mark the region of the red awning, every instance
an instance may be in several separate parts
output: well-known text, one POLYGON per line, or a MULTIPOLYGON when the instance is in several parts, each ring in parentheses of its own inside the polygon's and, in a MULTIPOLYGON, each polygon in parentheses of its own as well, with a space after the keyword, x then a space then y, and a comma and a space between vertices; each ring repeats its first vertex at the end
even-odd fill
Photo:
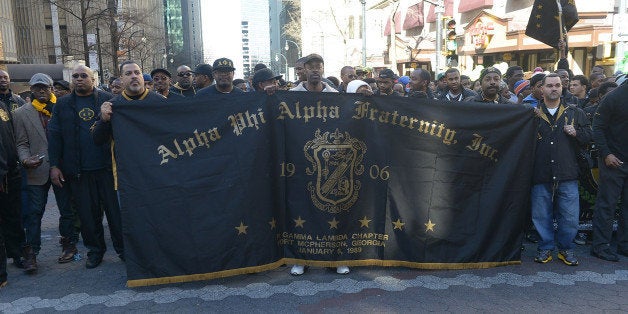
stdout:
POLYGON ((406 16, 403 25, 403 29, 405 30, 417 27, 423 27, 424 25, 423 7, 423 3, 421 2, 414 5, 410 6, 407 10, 406 16))
MULTIPOLYGON (((401 15, 400 11, 396 11, 394 15, 395 31, 397 34, 401 33, 402 26, 401 23, 401 15)), ((390 24, 390 20, 389 18, 386 24, 384 32, 384 36, 389 36, 390 34, 390 30, 391 26, 390 24)))
MULTIPOLYGON (((445 9, 444 16, 453 16, 453 10, 454 0, 445 0, 444 3, 445 9)), ((429 11, 426 22, 431 23, 436 21, 435 6, 430 4, 429 9, 429 11)))
POLYGON ((470 11, 487 7, 491 7, 493 4, 493 0, 464 0, 466 1, 461 1, 459 5, 459 13, 462 13, 470 11))

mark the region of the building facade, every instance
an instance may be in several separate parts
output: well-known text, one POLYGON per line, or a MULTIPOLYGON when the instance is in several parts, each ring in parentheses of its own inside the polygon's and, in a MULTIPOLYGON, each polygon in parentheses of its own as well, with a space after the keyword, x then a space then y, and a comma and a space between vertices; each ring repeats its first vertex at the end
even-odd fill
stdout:
MULTIPOLYGON (((443 19, 440 23, 436 19, 438 10, 434 5, 426 1, 406 0, 395 1, 383 0, 370 8, 389 17, 383 35, 387 37, 387 46, 384 56, 386 65, 397 69, 399 73, 408 74, 412 69, 420 67, 436 72, 442 72, 451 66, 455 66, 473 77, 477 77, 481 68, 493 65, 499 65, 505 67, 516 64, 528 70, 539 66, 545 69, 553 69, 558 59, 556 51, 550 47, 525 35, 526 26, 532 10, 533 0, 444 0, 443 19), (442 49, 436 54, 437 32, 439 26, 448 35, 452 30, 455 35, 450 42, 454 42, 457 61, 454 65, 445 55, 448 42, 443 34, 440 38, 442 49), (446 23, 450 20, 456 21, 454 29, 446 29, 446 23)), ((575 74, 588 74, 593 65, 603 65, 610 76, 617 68, 616 49, 619 39, 617 35, 623 32, 617 28, 621 21, 621 15, 626 13, 618 9, 624 0, 601 0, 597 1, 575 0, 579 15, 579 21, 568 33, 569 52, 568 57, 570 67, 575 74)))

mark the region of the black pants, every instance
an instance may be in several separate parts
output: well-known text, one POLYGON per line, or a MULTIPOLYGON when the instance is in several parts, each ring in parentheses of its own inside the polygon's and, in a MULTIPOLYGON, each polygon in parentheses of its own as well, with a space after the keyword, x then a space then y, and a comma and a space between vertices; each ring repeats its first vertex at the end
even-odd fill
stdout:
POLYGON ((124 253, 123 244, 121 214, 113 182, 113 175, 111 170, 101 169, 103 170, 83 171, 79 178, 72 178, 68 180, 71 192, 76 202, 77 210, 81 223, 81 232, 84 244, 88 251, 88 257, 96 257, 101 258, 106 251, 106 246, 104 238, 103 217, 103 209, 106 216, 114 248, 117 253, 122 256, 124 253))
POLYGON ((22 227, 21 212, 21 175, 18 169, 14 169, 9 171, 4 192, 0 192, 0 282, 6 281, 6 258, 21 258, 21 248, 25 241, 25 235, 22 227))
POLYGON ((621 214, 618 223, 618 247, 623 250, 628 250, 628 165, 624 164, 619 168, 610 168, 605 165, 604 160, 600 159, 599 164, 600 175, 599 186, 593 218, 593 238, 592 247, 596 249, 601 249, 606 246, 611 242, 613 228, 612 227, 618 201, 621 196, 622 200, 620 207, 621 214))

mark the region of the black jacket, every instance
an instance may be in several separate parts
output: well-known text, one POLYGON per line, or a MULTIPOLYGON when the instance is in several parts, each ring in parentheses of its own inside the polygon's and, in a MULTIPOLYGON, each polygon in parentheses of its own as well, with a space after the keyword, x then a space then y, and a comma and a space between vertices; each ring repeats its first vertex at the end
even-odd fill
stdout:
POLYGON ((18 157, 13 125, 13 118, 9 106, 2 102, 0 102, 0 179, 4 180, 5 176, 9 173, 18 169, 18 157))
MULTIPOLYGON (((462 87, 462 91, 460 99, 460 101, 464 101, 466 99, 477 96, 477 93, 469 89, 462 87)), ((449 90, 448 90, 442 94, 438 99, 440 100, 447 101, 454 101, 456 100, 451 100, 447 97, 449 92, 449 90)))
MULTIPOLYGON (((53 107, 53 111, 51 119, 48 125, 48 153, 51 167, 55 166, 60 168, 65 176, 79 176, 82 168, 81 166, 80 149, 82 145, 95 145, 93 141, 80 142, 80 119, 76 106, 76 94, 72 93, 58 99, 57 103, 53 107)), ((106 101, 112 98, 112 94, 95 88, 92 96, 95 98, 91 105, 91 109, 96 113, 100 113, 100 106, 106 101)), ((102 147, 103 158, 109 168, 111 158, 110 147, 102 147)))
POLYGON ((589 120, 583 111, 575 106, 571 105, 566 105, 562 100, 554 116, 550 115, 545 104, 541 101, 537 108, 541 111, 539 122, 533 174, 533 184, 551 183, 561 181, 578 180, 579 169, 577 159, 577 154, 591 141, 591 130, 589 120), (572 123, 576 130, 576 137, 569 136, 564 130, 564 126, 572 123))
POLYGON ((599 156, 603 159, 612 153, 623 162, 628 162, 628 83, 625 83, 620 86, 605 96, 599 105, 593 119, 593 131, 594 141, 599 151, 599 156))
POLYGON ((512 104, 509 100, 501 96, 502 95, 498 93, 496 101, 491 101, 484 99, 482 93, 472 96, 468 97, 463 100, 463 101, 470 102, 493 103, 506 104, 512 104))

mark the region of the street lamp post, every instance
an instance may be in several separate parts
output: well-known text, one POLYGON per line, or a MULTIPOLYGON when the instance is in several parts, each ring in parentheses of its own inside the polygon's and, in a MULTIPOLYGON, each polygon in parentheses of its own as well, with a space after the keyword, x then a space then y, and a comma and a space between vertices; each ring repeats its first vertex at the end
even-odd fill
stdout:
POLYGON ((287 52, 289 50, 289 46, 288 44, 289 42, 293 44, 294 44, 297 49, 297 58, 300 58, 301 56, 301 51, 299 45, 295 42, 287 39, 285 40, 286 42, 284 48, 287 52))
POLYGON ((98 25, 98 18, 97 20, 96 31, 98 50, 98 58, 99 72, 99 76, 100 84, 103 85, 104 83, 104 76, 102 58, 101 42, 100 33, 100 29, 98 25))
POLYGON ((360 0, 360 1, 362 5, 362 66, 366 68, 366 23, 365 19, 366 11, 366 0, 360 0))
POLYGON ((445 9, 443 0, 434 0, 436 1, 424 0, 427 2, 435 6, 435 10, 437 22, 436 29, 436 43, 435 64, 434 62, 435 68, 435 73, 437 76, 440 72, 440 59, 442 51, 442 35, 443 27, 442 22, 443 14, 445 9))
POLYGON ((285 70, 286 80, 289 80, 288 75, 288 66, 287 59, 284 55, 280 53, 276 53, 275 60, 275 61, 279 61, 279 56, 283 57, 285 65, 285 70))

